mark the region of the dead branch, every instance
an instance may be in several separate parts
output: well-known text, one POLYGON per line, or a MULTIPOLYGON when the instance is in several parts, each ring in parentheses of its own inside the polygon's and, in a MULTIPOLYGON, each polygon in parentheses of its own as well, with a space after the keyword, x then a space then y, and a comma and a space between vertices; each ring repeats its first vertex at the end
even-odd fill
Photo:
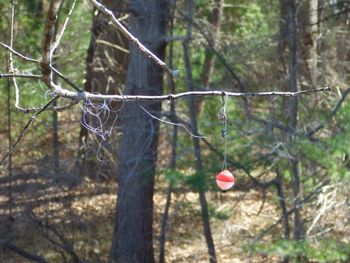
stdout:
POLYGON ((15 143, 11 146, 7 152, 0 161, 0 165, 4 164, 3 163, 12 152, 20 141, 22 140, 26 132, 29 128, 37 116, 46 110, 46 109, 59 97, 55 96, 43 107, 39 110, 35 112, 31 118, 29 120, 18 137, 15 143))
POLYGON ((90 0, 91 3, 99 10, 103 13, 110 17, 110 18, 112 22, 121 32, 129 41, 136 45, 141 52, 147 57, 151 59, 163 69, 167 72, 173 77, 176 77, 178 74, 178 70, 172 70, 165 62, 160 59, 155 55, 147 48, 134 36, 128 31, 118 19, 114 16, 113 12, 97 1, 95 0, 90 0))
POLYGON ((231 97, 252 97, 263 96, 267 97, 272 96, 282 96, 291 97, 309 93, 328 91, 332 90, 328 87, 320 88, 315 89, 303 90, 295 92, 267 91, 269 92, 239 92, 213 91, 192 91, 175 94, 171 94, 155 96, 141 95, 111 95, 95 94, 87 92, 83 92, 83 94, 81 94, 57 87, 54 91, 57 96, 78 100, 82 98, 86 98, 95 101, 107 100, 120 101, 163 101, 167 100, 170 101, 191 96, 195 97, 197 96, 201 97, 210 96, 208 97, 217 96, 221 96, 224 94, 231 97))
POLYGON ((39 79, 43 76, 42 75, 38 75, 22 73, 0 73, 0 79, 3 78, 26 78, 39 79))
POLYGON ((56 23, 57 19, 58 12, 61 4, 61 0, 51 0, 47 14, 46 22, 44 28, 44 32, 42 42, 42 59, 40 64, 41 68, 42 76, 43 74, 42 80, 50 90, 53 86, 52 80, 51 59, 52 55, 51 50, 51 44, 53 36, 54 27, 56 23))
POLYGON ((0 247, 2 247, 16 253, 24 258, 25 258, 31 261, 41 263, 48 263, 45 259, 37 255, 30 253, 8 241, 0 241, 0 247))

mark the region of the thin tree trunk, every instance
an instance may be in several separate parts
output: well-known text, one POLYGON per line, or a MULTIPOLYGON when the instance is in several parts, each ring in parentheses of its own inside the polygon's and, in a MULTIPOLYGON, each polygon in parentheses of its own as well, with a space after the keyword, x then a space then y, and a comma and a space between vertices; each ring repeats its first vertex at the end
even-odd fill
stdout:
MULTIPOLYGON (((154 176, 156 167, 157 147, 159 132, 159 121, 151 118, 135 102, 125 102, 122 114, 122 130, 123 134, 121 143, 118 173, 118 195, 113 238, 110 256, 112 262, 150 262, 154 262, 152 225, 153 217, 153 204, 154 176)), ((131 32, 155 54, 160 58, 164 60, 165 52, 165 44, 163 40, 165 36, 166 24, 165 12, 168 2, 164 0, 133 0, 131 4, 132 11, 131 22, 131 32)), ((157 95, 162 94, 163 88, 163 73, 162 69, 140 53, 135 46, 130 45, 130 54, 126 88, 125 94, 134 94, 157 95)), ((161 101, 142 103, 143 107, 156 116, 160 116, 161 106, 161 101)))
MULTIPOLYGON (((52 141, 53 153, 53 166, 55 175, 56 177, 59 173, 60 166, 59 157, 59 146, 58 127, 58 116, 57 111, 53 111, 52 114, 52 133, 53 137, 52 141)), ((53 106, 57 106, 56 100, 53 104, 53 106)))
MULTIPOLYGON (((221 20, 223 13, 224 0, 214 0, 214 6, 212 14, 210 19, 211 39, 211 44, 214 49, 216 49, 218 35, 220 30, 221 20)), ((209 49, 205 51, 205 55, 204 62, 202 70, 202 75, 201 75, 203 86, 206 87, 208 86, 211 79, 212 71, 213 73, 214 54, 209 49)))
MULTIPOLYGON (((216 262, 216 256, 214 243, 212 237, 209 218, 208 211, 208 206, 205 194, 204 186, 201 184, 199 188, 199 198, 201 209, 201 215, 204 229, 204 233, 207 245, 209 257, 209 261, 212 263, 216 262)), ((188 13, 189 21, 187 31, 187 39, 183 42, 184 58, 186 73, 186 79, 188 91, 193 91, 192 69, 191 67, 189 49, 190 40, 192 33, 192 24, 194 4, 193 0, 188 1, 188 13)), ((198 174, 202 173, 202 168, 201 151, 200 142, 198 137, 192 137, 194 154, 195 156, 195 163, 196 173, 198 174)), ((191 123, 191 127, 194 134, 198 136, 198 129, 196 115, 196 109, 195 100, 192 96, 189 99, 189 106, 191 123)))
MULTIPOLYGON (((289 67, 290 83, 290 92, 298 92, 297 81, 297 34, 296 13, 295 0, 289 0, 288 7, 289 26, 290 40, 290 63, 289 67)), ((294 219, 294 238, 299 241, 302 237, 302 223, 300 203, 301 201, 301 185, 300 176, 298 168, 298 160, 290 160, 291 167, 291 171, 293 178, 293 199, 294 219)), ((289 114, 289 127, 293 130, 295 130, 297 126, 298 112, 298 97, 294 97, 290 99, 289 114)), ((293 140, 293 135, 292 133, 289 140, 293 140)))
POLYGON ((311 0, 305 1, 302 5, 302 11, 300 16, 301 24, 304 26, 301 26, 302 32, 302 38, 303 42, 302 46, 303 54, 305 62, 305 72, 306 76, 310 81, 311 85, 314 87, 316 86, 317 76, 317 63, 318 59, 317 48, 318 24, 318 0, 311 0))
MULTIPOLYGON (((59 156, 59 145, 58 124, 58 115, 57 111, 52 111, 52 137, 53 135, 52 142, 52 160, 53 168, 55 176, 58 176, 60 167, 59 156)), ((55 39, 57 34, 57 23, 54 28, 53 39, 55 39)), ((53 55, 53 59, 52 63, 54 68, 57 68, 57 64, 53 55)), ((53 74, 53 81, 56 85, 57 79, 57 74, 53 74)), ((56 99, 53 103, 53 106, 57 106, 57 102, 56 99)))
POLYGON ((288 23, 289 25, 288 12, 288 0, 279 0, 280 4, 279 25, 279 37, 280 37, 278 45, 278 52, 283 69, 283 74, 285 74, 287 66, 286 65, 286 60, 285 55, 288 44, 288 38, 289 30, 288 23))
MULTIPOLYGON (((165 263, 165 248, 166 234, 168 223, 168 219, 169 211, 171 203, 173 187, 173 183, 170 179, 169 185, 167 189, 166 196, 166 202, 160 225, 161 225, 159 243, 159 263, 165 263)), ((172 130, 171 159, 169 168, 174 171, 176 170, 177 146, 177 142, 178 126, 174 125, 172 130)), ((170 35, 173 36, 174 16, 176 4, 174 2, 171 16, 170 35)), ((173 69, 173 42, 171 42, 169 52, 169 67, 173 69)), ((176 118, 175 105, 175 101, 171 100, 170 110, 171 118, 174 119, 176 118)), ((171 93, 175 95, 176 88, 174 80, 171 77, 170 81, 171 93)))
MULTIPOLYGON (((216 50, 217 45, 217 41, 220 31, 221 19, 223 15, 224 0, 214 0, 214 7, 210 19, 210 25, 209 23, 210 31, 210 38, 209 36, 210 43, 207 43, 212 47, 207 49, 206 48, 204 61, 202 70, 201 75, 201 79, 203 87, 208 87, 210 83, 213 72, 215 59, 214 52, 213 54, 212 49, 216 50)), ((197 114, 202 113, 204 107, 205 101, 203 97, 197 97, 196 100, 196 110, 197 114)))
MULTIPOLYGON (((280 206, 282 210, 283 225, 284 231, 284 237, 287 241, 288 240, 290 239, 290 235, 289 216, 288 211, 285 199, 285 197, 283 189, 283 179, 281 174, 280 173, 279 169, 276 170, 277 177, 277 181, 276 186, 277 190, 277 194, 279 201, 280 206)), ((288 263, 289 261, 289 257, 287 256, 286 255, 283 259, 283 263, 288 263)))
MULTIPOLYGON (((7 126, 8 148, 10 149, 12 145, 12 133, 11 126, 12 122, 11 107, 11 90, 10 79, 8 79, 7 82, 7 126)), ((12 182, 12 153, 10 153, 8 157, 8 164, 7 168, 8 172, 8 199, 9 211, 9 215, 12 216, 13 204, 13 195, 12 182)))

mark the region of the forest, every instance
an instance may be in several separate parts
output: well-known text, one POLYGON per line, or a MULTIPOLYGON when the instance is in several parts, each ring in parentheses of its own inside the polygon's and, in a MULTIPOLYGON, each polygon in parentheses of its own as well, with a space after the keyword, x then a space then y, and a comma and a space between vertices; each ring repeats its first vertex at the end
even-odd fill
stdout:
POLYGON ((0 0, 0 159, 0 262, 128 263, 203 262, 217 263, 262 262, 350 262, 350 36, 350 0, 24 0, 0 0))

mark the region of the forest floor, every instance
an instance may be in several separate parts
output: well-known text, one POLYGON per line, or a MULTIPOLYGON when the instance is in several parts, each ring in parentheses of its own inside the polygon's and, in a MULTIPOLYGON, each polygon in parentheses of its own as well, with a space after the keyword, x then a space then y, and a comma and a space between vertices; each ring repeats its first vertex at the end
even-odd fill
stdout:
MULTIPOLYGON (((7 233, 6 238, 11 239, 18 246, 33 253, 41 255, 50 262, 63 262, 59 251, 65 250, 61 247, 66 243, 73 247, 80 259, 88 259, 93 262, 106 262, 112 234, 115 203, 116 184, 100 182, 85 178, 76 186, 62 184, 62 179, 24 175, 12 177, 12 216, 9 216, 9 201, 8 197, 9 185, 6 177, 0 177, 0 197, 1 233, 7 233)), ((267 196, 264 205, 261 193, 256 190, 242 190, 233 189, 224 194, 219 192, 207 192, 207 196, 213 237, 215 243, 218 262, 227 263, 238 262, 277 262, 281 258, 275 258, 265 255, 254 255, 250 258, 247 248, 261 232, 280 218, 280 211, 275 200, 271 196, 267 196)), ((202 227, 198 194, 192 191, 183 189, 174 191, 169 216, 166 246, 166 262, 208 262, 208 255, 202 227)), ((166 183, 157 183, 154 199, 154 238, 155 256, 158 260, 160 219, 164 209, 165 201, 166 183)), ((0 262, 26 262, 21 258, 7 251, 0 256, 0 262)), ((280 224, 271 232, 281 233, 280 224)), ((259 242, 266 242, 270 236, 262 238, 259 242)), ((350 233, 350 229, 344 229, 345 233, 350 233)))

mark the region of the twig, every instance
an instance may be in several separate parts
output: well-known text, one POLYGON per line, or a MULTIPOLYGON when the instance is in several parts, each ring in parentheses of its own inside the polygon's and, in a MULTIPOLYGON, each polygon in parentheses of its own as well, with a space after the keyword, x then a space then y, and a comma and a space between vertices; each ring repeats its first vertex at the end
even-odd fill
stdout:
POLYGON ((39 63, 42 61, 39 59, 34 59, 26 56, 15 50, 11 47, 2 42, 0 42, 0 45, 11 52, 12 53, 22 59, 26 61, 37 63, 39 63))
POLYGON ((187 133, 193 137, 201 139, 206 138, 208 138, 207 137, 196 135, 187 127, 184 125, 180 123, 176 123, 164 120, 153 115, 148 111, 137 101, 136 100, 137 105, 148 115, 152 118, 157 120, 161 122, 169 125, 178 126, 184 128, 187 133))
MULTIPOLYGON (((304 206, 304 204, 308 202, 312 197, 321 191, 322 187, 323 187, 330 181, 326 180, 322 182, 320 186, 316 188, 310 193, 302 200, 299 202, 298 207, 294 207, 288 211, 287 212, 288 215, 292 214, 297 209, 299 209, 304 206)), ((261 232, 255 239, 253 242, 253 246, 254 245, 265 235, 283 221, 283 216, 276 221, 276 222, 272 224, 261 232)))
POLYGON ((43 76, 42 75, 38 75, 22 73, 0 73, 0 79, 3 78, 30 78, 39 79, 43 76))
POLYGON ((44 28, 44 32, 42 42, 42 60, 40 65, 41 67, 41 71, 43 76, 42 79, 49 89, 52 89, 53 86, 52 83, 51 56, 52 54, 51 51, 51 44, 53 36, 53 29, 56 23, 57 19, 57 15, 61 4, 61 0, 51 0, 47 14, 46 22, 44 28))
POLYGON ((0 161, 0 165, 2 165, 9 155, 14 150, 17 145, 23 138, 26 132, 29 128, 37 116, 47 109, 58 97, 59 96, 55 96, 43 107, 39 110, 35 112, 31 118, 29 120, 18 137, 16 141, 10 148, 0 161))
POLYGON ((67 77, 65 76, 59 71, 55 68, 51 66, 51 70, 54 72, 68 84, 76 90, 76 91, 80 92, 84 89, 79 88, 74 82, 67 77))
POLYGON ((73 2, 69 12, 67 16, 63 26, 62 27, 61 31, 56 40, 50 52, 51 52, 51 54, 50 56, 52 57, 59 44, 62 37, 65 31, 68 24, 70 18, 74 9, 76 2, 76 0, 73 1, 75 2, 73 2))
POLYGON ((0 246, 6 249, 10 250, 27 259, 31 261, 42 263, 48 263, 45 259, 39 256, 28 252, 8 241, 1 241, 0 244, 0 246))
POLYGON ((28 57, 15 50, 11 47, 2 42, 0 42, 0 45, 4 48, 11 52, 18 57, 26 61, 37 63, 40 63, 41 61, 40 59, 36 59, 28 57))
MULTIPOLYGON (((11 13, 11 19, 10 38, 10 44, 9 48, 11 49, 13 48, 14 36, 14 26, 15 8, 15 0, 12 0, 11 13)), ((15 77, 12 77, 12 79, 15 89, 15 108, 22 110, 22 109, 19 105, 19 90, 15 77)), ((15 72, 13 62, 13 56, 12 52, 9 52, 9 67, 8 67, 10 72, 13 73, 15 72)))
POLYGON ((114 25, 118 28, 127 39, 137 46, 140 51, 147 57, 151 59, 156 63, 163 69, 168 72, 171 76, 176 77, 178 74, 178 70, 172 70, 165 62, 160 59, 147 48, 134 36, 130 33, 114 15, 112 11, 108 9, 103 5, 97 1, 95 0, 90 0, 91 3, 99 10, 103 13, 109 16, 114 25))
MULTIPOLYGON (((332 119, 337 113, 341 107, 342 103, 343 103, 350 92, 350 87, 348 87, 342 95, 341 98, 336 105, 332 111, 328 118, 328 121, 332 119)), ((307 131, 306 136, 310 137, 311 136, 318 131, 324 128, 325 126, 325 124, 319 124, 319 125, 308 132, 307 131)))
MULTIPOLYGON (((20 105, 20 99, 19 88, 17 84, 16 78, 13 75, 12 79, 15 90, 15 108, 20 111, 25 112, 27 112, 28 109, 22 108, 20 105)), ((11 12, 11 19, 10 38, 10 44, 9 49, 12 50, 13 50, 14 35, 14 27, 15 7, 15 0, 12 1, 11 12)), ((9 53, 9 62, 8 67, 11 74, 15 74, 15 69, 13 63, 13 53, 11 50, 9 53)))
MULTIPOLYGON (((9 46, 1 42, 0 41, 0 45, 1 45, 8 50, 13 53, 13 54, 26 61, 37 63, 41 63, 41 60, 39 59, 33 59, 25 56, 19 52, 15 50, 9 46)), ((77 86, 74 82, 65 76, 55 68, 51 66, 50 67, 53 72, 54 72, 68 84, 73 87, 76 91, 78 91, 83 90, 77 86)), ((39 76, 42 77, 42 76, 43 75, 39 76)), ((17 77, 16 75, 15 77, 17 77)), ((19 75, 18 77, 20 77, 19 75)))

